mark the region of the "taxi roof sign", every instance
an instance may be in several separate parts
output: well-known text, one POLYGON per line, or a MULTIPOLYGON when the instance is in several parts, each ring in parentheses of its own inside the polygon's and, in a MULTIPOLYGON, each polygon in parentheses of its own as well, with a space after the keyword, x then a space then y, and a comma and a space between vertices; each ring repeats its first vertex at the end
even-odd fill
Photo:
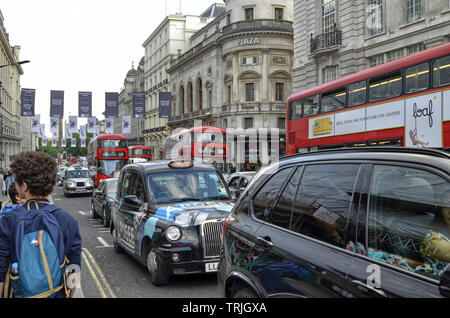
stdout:
POLYGON ((171 168, 182 169, 190 168, 194 166, 193 162, 191 161, 172 161, 167 165, 171 168))

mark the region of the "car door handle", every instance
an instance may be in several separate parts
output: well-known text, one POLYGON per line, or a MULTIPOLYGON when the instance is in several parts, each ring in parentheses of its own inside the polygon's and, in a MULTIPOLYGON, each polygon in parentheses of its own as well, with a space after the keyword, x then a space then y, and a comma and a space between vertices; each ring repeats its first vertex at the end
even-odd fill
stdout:
POLYGON ((266 238, 261 237, 257 237, 257 241, 261 243, 265 248, 273 248, 274 246, 273 242, 271 241, 269 237, 264 237, 266 238))
POLYGON ((387 296, 384 292, 384 291, 378 289, 370 286, 362 282, 357 280, 353 280, 352 283, 358 287, 360 287, 378 295, 382 296, 383 297, 387 297, 387 296))

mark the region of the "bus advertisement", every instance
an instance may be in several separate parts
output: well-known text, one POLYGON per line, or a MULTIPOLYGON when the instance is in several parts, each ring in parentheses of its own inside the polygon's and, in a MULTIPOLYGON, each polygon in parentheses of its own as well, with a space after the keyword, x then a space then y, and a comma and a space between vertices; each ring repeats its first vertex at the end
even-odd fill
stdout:
POLYGON ((287 155, 325 149, 344 147, 378 146, 430 147, 437 148, 450 147, 450 43, 449 43, 353 74, 292 95, 288 98, 287 113, 287 155))
POLYGON ((121 170, 128 162, 129 156, 128 142, 127 138, 121 135, 102 135, 92 140, 91 140, 88 146, 88 161, 89 169, 94 173, 93 177, 95 186, 98 186, 103 179, 107 179, 115 177, 115 174, 121 170))

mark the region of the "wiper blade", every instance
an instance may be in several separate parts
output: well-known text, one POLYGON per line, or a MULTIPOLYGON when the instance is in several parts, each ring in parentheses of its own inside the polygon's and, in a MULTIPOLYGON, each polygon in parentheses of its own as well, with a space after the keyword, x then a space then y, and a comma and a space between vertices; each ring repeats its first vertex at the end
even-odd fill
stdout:
POLYGON ((168 201, 167 203, 175 203, 179 202, 196 201, 201 201, 204 199, 194 198, 183 198, 179 199, 176 199, 168 201))
POLYGON ((213 196, 215 197, 210 197, 204 199, 206 200, 232 200, 228 197, 220 196, 213 196))

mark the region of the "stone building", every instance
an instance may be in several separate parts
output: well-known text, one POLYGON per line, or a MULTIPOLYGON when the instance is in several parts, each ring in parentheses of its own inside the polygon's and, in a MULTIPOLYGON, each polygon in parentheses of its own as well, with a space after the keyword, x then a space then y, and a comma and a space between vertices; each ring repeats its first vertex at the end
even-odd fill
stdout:
POLYGON ((448 42, 450 38, 450 0, 358 0, 354 1, 346 0, 294 0, 294 48, 295 62, 293 68, 293 89, 295 93, 328 81, 400 58, 419 51, 448 42))
POLYGON ((11 46, 9 40, 9 36, 4 25, 4 18, 0 10, 0 83, 0 99, 1 103, 0 108, 0 167, 4 169, 9 167, 15 155, 24 150, 29 150, 30 148, 22 148, 22 137, 26 136, 30 142, 30 117, 23 120, 28 120, 28 124, 21 128, 21 101, 20 97, 21 93, 20 80, 20 75, 24 74, 21 65, 13 63, 19 62, 19 58, 20 46, 11 46))
POLYGON ((249 0, 226 0, 225 12, 196 33, 191 38, 191 49, 172 61, 168 71, 171 77, 172 105, 172 116, 167 124, 172 131, 178 128, 191 128, 199 122, 204 126, 213 126, 227 129, 242 130, 231 144, 231 162, 235 164, 239 170, 244 168, 244 161, 255 163, 269 154, 272 141, 277 144, 281 141, 282 150, 285 134, 286 100, 292 90, 291 72, 293 65, 293 9, 292 0, 273 1, 249 0), (259 136, 270 128, 277 128, 276 141, 267 136, 269 142, 259 148, 257 157, 249 157, 249 135, 251 130, 259 136), (245 153, 245 158, 237 157, 238 153, 245 153))
POLYGON ((199 16, 185 15, 168 15, 147 39, 143 44, 145 50, 144 77, 147 100, 146 104, 147 110, 145 129, 143 133, 145 137, 145 144, 153 148, 153 157, 160 160, 162 151, 161 147, 167 134, 166 126, 168 119, 159 117, 159 92, 170 92, 170 75, 166 72, 170 66, 170 62, 190 48, 190 39, 193 34, 210 22, 224 11, 224 6, 219 4, 212 4, 204 13, 199 16))
POLYGON ((142 131, 144 130, 145 118, 133 118, 133 92, 144 92, 144 57, 142 57, 136 70, 133 62, 132 68, 128 71, 124 80, 124 86, 119 93, 118 106, 118 118, 114 118, 114 134, 122 134, 127 137, 130 146, 137 145, 143 145, 145 141, 142 135, 142 131), (131 134, 123 134, 122 129, 122 116, 131 116, 131 134))

